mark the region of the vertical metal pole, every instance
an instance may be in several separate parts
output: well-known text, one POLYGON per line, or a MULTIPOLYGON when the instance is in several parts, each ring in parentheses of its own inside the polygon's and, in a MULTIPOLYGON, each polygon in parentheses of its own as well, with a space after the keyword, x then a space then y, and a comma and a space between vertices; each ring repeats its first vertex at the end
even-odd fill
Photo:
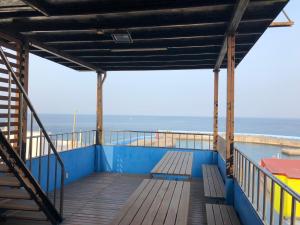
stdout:
POLYGON ((97 113, 97 121, 96 140, 96 144, 98 145, 102 145, 103 143, 103 85, 106 78, 106 72, 97 72, 97 113))
POLYGON ((219 71, 221 70, 214 70, 214 113, 213 130, 213 150, 217 150, 218 142, 218 98, 219 80, 219 71))
POLYGON ((226 125, 226 169, 227 175, 228 177, 232 177, 233 173, 233 160, 234 138, 234 85, 235 63, 235 35, 231 35, 228 37, 227 50, 227 113, 226 120, 227 118, 226 125))

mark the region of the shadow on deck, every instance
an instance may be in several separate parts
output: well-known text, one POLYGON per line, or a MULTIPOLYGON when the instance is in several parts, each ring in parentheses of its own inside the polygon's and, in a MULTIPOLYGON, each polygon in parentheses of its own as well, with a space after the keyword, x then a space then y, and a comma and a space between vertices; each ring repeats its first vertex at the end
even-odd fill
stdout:
MULTIPOLYGON (((95 225, 109 224, 118 213, 129 197, 144 179, 149 176, 130 175, 107 173, 97 173, 77 181, 65 187, 64 218, 62 225, 80 225, 84 224, 95 225)), ((203 225, 207 224, 206 219, 205 203, 212 202, 210 199, 204 197, 203 183, 202 180, 192 180, 191 185, 189 219, 188 224, 193 225, 203 225)), ((49 224, 48 222, 32 221, 25 222, 23 221, 10 220, 3 225, 40 225, 49 224)))

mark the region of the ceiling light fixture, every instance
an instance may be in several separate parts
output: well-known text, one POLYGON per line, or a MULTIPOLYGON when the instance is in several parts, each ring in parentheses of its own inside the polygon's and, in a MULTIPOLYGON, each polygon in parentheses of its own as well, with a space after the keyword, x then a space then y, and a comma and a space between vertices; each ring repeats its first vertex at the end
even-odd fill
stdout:
POLYGON ((121 32, 119 33, 114 33, 113 32, 112 37, 115 43, 132 43, 133 41, 130 34, 127 32, 121 32))

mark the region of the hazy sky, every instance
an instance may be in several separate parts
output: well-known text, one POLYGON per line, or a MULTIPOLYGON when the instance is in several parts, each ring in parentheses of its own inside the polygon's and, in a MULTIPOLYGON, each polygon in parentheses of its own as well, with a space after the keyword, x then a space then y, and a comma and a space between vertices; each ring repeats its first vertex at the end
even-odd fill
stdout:
MULTIPOLYGON (((271 117, 300 118, 300 12, 300 0, 291 0, 285 10, 296 23, 292 28, 269 28, 267 31, 237 68, 236 74, 235 115, 239 117, 271 117)), ((181 71, 109 72, 104 89, 104 113, 122 115, 160 115, 191 116, 212 116, 213 104, 213 73, 209 70, 187 70, 181 71)), ((29 94, 38 112, 43 113, 72 113, 76 110, 81 114, 94 114, 96 110, 96 74, 91 72, 78 72, 30 54, 30 67, 29 94)), ((226 69, 220 72, 220 115, 225 116, 226 84, 226 69)))

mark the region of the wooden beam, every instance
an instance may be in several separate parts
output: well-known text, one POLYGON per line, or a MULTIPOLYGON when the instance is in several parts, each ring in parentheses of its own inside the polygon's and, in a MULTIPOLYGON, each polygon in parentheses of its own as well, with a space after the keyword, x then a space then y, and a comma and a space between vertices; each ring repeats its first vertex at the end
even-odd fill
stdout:
POLYGON ((213 132, 213 149, 216 150, 217 150, 218 142, 218 98, 219 80, 219 70, 214 70, 214 115, 213 132))
POLYGON ((226 127, 226 170, 227 176, 232 177, 233 173, 233 163, 234 141, 234 87, 235 65, 235 37, 234 35, 230 35, 227 39, 227 73, 227 106, 226 127))
POLYGON ((49 54, 54 55, 60 58, 61 58, 78 65, 84 67, 89 70, 94 71, 102 71, 102 69, 94 66, 94 65, 88 63, 70 55, 69 54, 56 49, 45 45, 44 44, 32 39, 29 39, 30 43, 31 46, 33 47, 49 53, 49 54))
POLYGON ((40 0, 36 1, 37 0, 20 0, 35 10, 39 12, 45 16, 49 16, 49 15, 44 6, 42 5, 40 0))
POLYGON ((222 63, 224 58, 227 51, 227 48, 228 36, 234 34, 236 31, 241 21, 245 11, 249 3, 249 0, 239 0, 236 4, 234 11, 234 12, 230 21, 227 31, 225 35, 225 39, 221 48, 220 53, 216 62, 215 68, 213 69, 217 70, 219 69, 222 63))
POLYGON ((97 107, 96 111, 97 117, 97 129, 96 133, 97 135, 96 140, 96 144, 98 145, 102 145, 103 143, 103 85, 107 75, 106 76, 106 72, 97 72, 97 107))
MULTIPOLYGON (((20 99, 18 103, 19 109, 19 129, 19 136, 18 134, 19 141, 18 145, 19 145, 20 156, 25 163, 26 159, 26 154, 27 148, 26 150, 27 142, 27 106, 23 99, 22 100, 20 94, 17 94, 17 96, 20 99)), ((20 64, 20 69, 18 70, 20 79, 20 81, 26 92, 28 94, 29 69, 29 46, 27 41, 20 46, 20 51, 18 54, 20 60, 16 61, 20 64)))

